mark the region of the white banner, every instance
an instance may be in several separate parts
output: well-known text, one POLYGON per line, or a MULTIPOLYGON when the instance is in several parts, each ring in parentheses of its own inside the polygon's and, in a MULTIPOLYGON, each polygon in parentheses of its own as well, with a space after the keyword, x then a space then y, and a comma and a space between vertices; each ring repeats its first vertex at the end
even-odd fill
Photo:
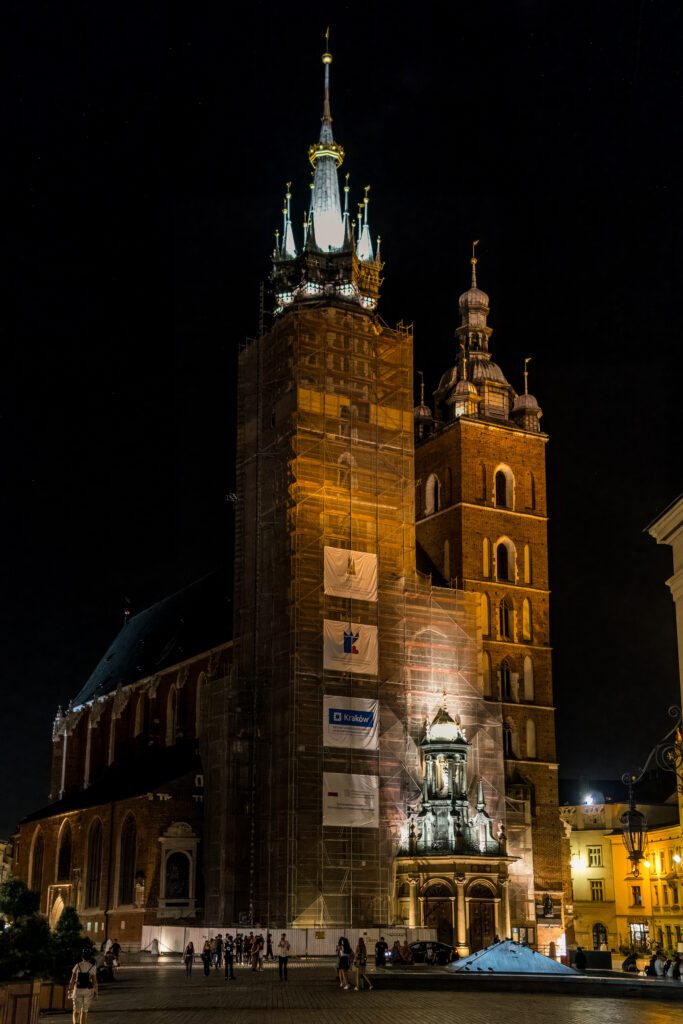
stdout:
POLYGON ((378 639, 376 626, 340 622, 326 619, 324 623, 324 670, 376 675, 378 670, 378 639))
POLYGON ((325 546, 324 551, 324 587, 325 593, 332 596, 347 597, 370 601, 377 601, 377 556, 374 554, 325 546))
POLYGON ((375 776, 334 773, 323 773, 323 826, 370 828, 379 828, 379 778, 375 776))
POLYGON ((366 749, 377 749, 379 733, 379 701, 370 699, 330 696, 326 695, 323 699, 323 742, 325 746, 334 747, 366 749))

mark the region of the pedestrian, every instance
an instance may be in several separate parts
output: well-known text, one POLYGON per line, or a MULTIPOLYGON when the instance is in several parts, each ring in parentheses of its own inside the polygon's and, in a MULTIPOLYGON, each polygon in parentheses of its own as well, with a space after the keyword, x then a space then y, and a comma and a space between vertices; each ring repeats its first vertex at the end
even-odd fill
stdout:
POLYGON ((73 1024, 86 1024, 89 1009, 92 1002, 98 995, 98 987, 95 964, 90 957, 89 949, 82 949, 81 960, 74 966, 68 986, 68 996, 73 1000, 73 1024))
POLYGON ((185 965, 186 976, 191 976, 194 957, 194 949, 193 942, 189 941, 185 949, 183 957, 185 965))
POLYGON ((218 970, 223 964, 223 945, 224 947, 222 933, 219 933, 216 938, 215 943, 215 948, 214 959, 215 969, 218 970))
POLYGON ((356 970, 356 981, 355 990, 358 991, 362 989, 362 983, 364 980, 370 991, 373 987, 366 973, 367 959, 367 948, 362 935, 358 941, 356 949, 354 962, 356 970))
POLYGON ((666 973, 666 977, 680 982, 681 970, 681 965, 682 959, 680 953, 675 953, 670 962, 670 965, 666 973))
POLYGON ((413 964, 413 955, 411 947, 408 943, 406 938, 403 944, 399 949, 401 960, 404 964, 413 964))
POLYGON ((338 962, 338 971, 340 986, 345 989, 351 988, 348 981, 348 972, 350 968, 353 952, 347 938, 343 935, 339 940, 337 948, 338 962))
POLYGON ((204 969, 204 975, 209 977, 212 957, 211 945, 209 940, 207 939, 204 944, 201 955, 204 969))
POLYGON ((288 958, 290 954, 290 944, 286 937, 286 933, 282 933, 280 941, 278 945, 278 958, 279 980, 281 981, 288 982, 287 971, 288 958))
POLYGON ((266 959, 273 961, 274 959, 272 942, 273 936, 268 930, 267 934, 266 959))
POLYGON ((663 978, 665 974, 665 962, 662 950, 658 950, 654 962, 654 970, 656 978, 663 978))
POLYGON ((260 934, 253 939, 252 944, 251 967, 252 971, 262 970, 262 954, 264 945, 262 935, 260 934))
POLYGON ((250 932, 248 936, 245 937, 244 942, 244 962, 249 966, 251 962, 252 953, 252 949, 254 940, 253 932, 250 932))
POLYGON ((584 951, 582 947, 578 946, 575 956, 575 968, 579 971, 585 971, 587 967, 587 958, 584 951))
POLYGON ((375 945, 375 963, 377 967, 383 967, 385 964, 385 956, 389 947, 382 935, 375 945))
POLYGON ((234 944, 232 936, 226 933, 224 947, 225 977, 226 980, 235 980, 233 967, 234 957, 234 944))
POLYGON ((235 939, 235 959, 236 963, 241 964, 242 962, 242 952, 243 938, 242 933, 237 932, 235 939))
POLYGON ((115 937, 110 948, 110 949, 114 959, 114 966, 119 968, 120 964, 120 959, 121 947, 118 941, 115 937))

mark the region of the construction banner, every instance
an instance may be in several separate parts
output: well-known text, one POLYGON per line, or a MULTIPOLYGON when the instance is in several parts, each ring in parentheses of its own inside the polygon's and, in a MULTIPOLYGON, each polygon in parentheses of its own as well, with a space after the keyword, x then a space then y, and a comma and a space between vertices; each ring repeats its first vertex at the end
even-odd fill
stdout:
POLYGON ((375 776, 335 773, 323 773, 323 826, 367 828, 379 828, 379 778, 375 776))
POLYGON ((373 554, 326 546, 324 550, 324 587, 325 593, 332 596, 344 597, 377 602, 377 556, 373 554))
POLYGON ((379 704, 377 700, 326 695, 323 699, 323 742, 325 746, 362 749, 377 749, 379 737, 379 704))
POLYGON ((324 670, 376 675, 378 670, 378 638, 376 626, 340 622, 326 619, 324 623, 324 670))

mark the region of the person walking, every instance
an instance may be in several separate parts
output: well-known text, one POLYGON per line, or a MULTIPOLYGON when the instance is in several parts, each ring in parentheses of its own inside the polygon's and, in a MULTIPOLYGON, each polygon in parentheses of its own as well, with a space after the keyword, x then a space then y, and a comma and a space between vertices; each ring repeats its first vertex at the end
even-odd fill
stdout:
POLYGON ((234 957, 234 944, 232 936, 226 933, 224 947, 225 977, 226 980, 235 980, 233 967, 234 957))
POLYGON ((214 959, 215 969, 217 970, 223 966, 223 949, 224 945, 222 933, 220 933, 216 936, 214 959))
POLYGON ((273 961, 274 959, 272 941, 273 937, 272 934, 268 930, 267 934, 266 947, 266 959, 273 961))
POLYGON ((385 967, 385 956, 389 947, 382 935, 375 945, 375 961, 376 967, 385 967))
POLYGON ((243 937, 241 933, 238 932, 236 933, 234 949, 235 953, 235 961, 238 965, 242 963, 242 949, 243 937))
POLYGON ((247 965, 251 964, 252 953, 252 949, 254 940, 253 932, 250 932, 249 935, 244 938, 244 943, 243 947, 244 953, 244 961, 247 965))
POLYGON ((183 956, 187 978, 191 976, 194 957, 194 946, 192 941, 189 941, 185 949, 183 956))
POLYGON ((282 981, 287 982, 288 978, 287 973, 287 966, 291 948, 286 936, 283 932, 278 947, 278 960, 279 980, 282 981))
POLYGON ((74 966, 68 986, 68 996, 73 1000, 73 1024, 86 1024, 89 1009, 93 999, 98 998, 98 987, 95 964, 90 958, 89 950, 83 949, 81 955, 81 960, 74 966))
POLYGON ((356 980, 355 991, 362 990, 362 983, 364 980, 370 991, 373 987, 366 973, 367 959, 367 950, 365 942, 362 936, 358 940, 356 949, 354 962, 356 970, 356 980))
POLYGON ((348 980, 348 972, 350 968, 353 952, 347 938, 343 935, 339 940, 337 948, 338 962, 338 971, 340 987, 348 990, 350 987, 348 980))
POLYGON ((253 971, 263 970, 262 957, 264 945, 264 941, 262 935, 259 933, 254 939, 252 945, 252 962, 251 966, 253 971))
POLYGON ((204 969, 204 975, 209 977, 212 957, 211 945, 209 940, 207 939, 204 944, 201 955, 204 969))

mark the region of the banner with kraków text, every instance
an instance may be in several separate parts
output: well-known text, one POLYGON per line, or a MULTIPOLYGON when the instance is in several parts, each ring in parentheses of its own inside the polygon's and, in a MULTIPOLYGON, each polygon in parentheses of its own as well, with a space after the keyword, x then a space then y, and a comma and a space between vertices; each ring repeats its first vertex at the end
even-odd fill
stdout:
POLYGON ((377 749, 379 734, 379 701, 370 699, 325 695, 323 699, 323 742, 325 746, 362 749, 377 749))

